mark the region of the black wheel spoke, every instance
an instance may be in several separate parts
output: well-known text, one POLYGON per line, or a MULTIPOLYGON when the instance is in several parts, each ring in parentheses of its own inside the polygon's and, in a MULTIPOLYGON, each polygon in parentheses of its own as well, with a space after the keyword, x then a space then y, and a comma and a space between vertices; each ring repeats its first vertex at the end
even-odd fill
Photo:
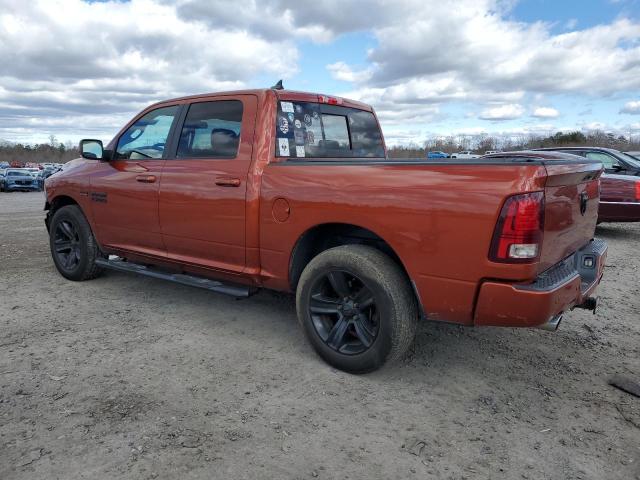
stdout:
POLYGON ((375 332, 374 328, 370 325, 369 321, 363 314, 359 314, 353 321, 353 325, 358 339, 362 342, 365 347, 369 347, 373 342, 375 338, 375 332))
POLYGON ((59 226, 60 232, 70 240, 74 240, 75 236, 75 233, 73 227, 67 222, 62 221, 64 222, 60 222, 59 226))
POLYGON ((355 295, 354 300, 360 310, 366 309, 374 304, 374 299, 372 294, 367 287, 363 286, 357 294, 355 295))
POLYGON ((70 251, 72 247, 71 241, 57 240, 55 242, 55 251, 58 253, 62 253, 70 251))
POLYGON ((317 314, 337 314, 340 303, 337 299, 332 299, 318 294, 311 297, 310 306, 310 312, 317 314))
POLYGON ((345 343, 345 338, 347 330, 349 324, 347 320, 341 315, 336 323, 335 323, 328 336, 326 342, 328 345, 338 351, 345 343))
POLYGON ((349 296, 351 292, 347 281, 346 274, 340 271, 332 271, 327 274, 327 278, 333 289, 339 297, 345 298, 349 296))

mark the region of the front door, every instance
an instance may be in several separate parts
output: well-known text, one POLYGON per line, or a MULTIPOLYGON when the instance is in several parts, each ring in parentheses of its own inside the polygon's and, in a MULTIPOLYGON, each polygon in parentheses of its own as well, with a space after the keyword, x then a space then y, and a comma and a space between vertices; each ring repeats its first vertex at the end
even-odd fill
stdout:
POLYGON ((169 258, 179 261, 231 272, 240 272, 245 266, 245 213, 248 170, 251 164, 257 101, 254 95, 224 95, 208 100, 190 104, 179 132, 175 155, 168 158, 163 169, 160 191, 159 212, 162 236, 169 258))
POLYGON ((165 148, 172 126, 178 117, 179 105, 173 105, 159 108, 144 114, 132 123, 117 141, 112 161, 101 162, 96 172, 90 176, 90 196, 93 214, 100 239, 104 246, 156 256, 166 256, 166 250, 161 237, 158 212, 159 185, 165 160, 165 148))

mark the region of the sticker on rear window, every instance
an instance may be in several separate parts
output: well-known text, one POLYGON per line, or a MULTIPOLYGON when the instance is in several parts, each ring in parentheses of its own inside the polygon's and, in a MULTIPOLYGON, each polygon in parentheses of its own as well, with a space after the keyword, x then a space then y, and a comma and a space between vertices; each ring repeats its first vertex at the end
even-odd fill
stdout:
POLYGON ((280 117, 278 122, 280 131, 284 134, 287 134, 289 130, 289 123, 286 117, 280 117))
POLYGON ((279 146, 279 152, 280 156, 288 156, 290 155, 289 148, 289 139, 287 138, 278 138, 279 146))
POLYGON ((296 156, 299 157, 305 157, 305 147, 303 146, 296 146, 296 156))
POLYGON ((282 112, 289 113, 293 113, 294 111, 293 103, 291 102, 280 102, 282 112))

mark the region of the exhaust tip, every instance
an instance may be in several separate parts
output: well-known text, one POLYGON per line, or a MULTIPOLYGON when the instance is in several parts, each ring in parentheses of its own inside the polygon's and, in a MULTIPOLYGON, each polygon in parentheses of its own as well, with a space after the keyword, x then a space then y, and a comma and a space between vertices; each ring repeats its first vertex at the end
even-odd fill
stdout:
POLYGON ((546 322, 537 327, 538 328, 543 330, 552 331, 556 331, 558 328, 562 320, 563 316, 562 314, 558 314, 552 317, 546 322))

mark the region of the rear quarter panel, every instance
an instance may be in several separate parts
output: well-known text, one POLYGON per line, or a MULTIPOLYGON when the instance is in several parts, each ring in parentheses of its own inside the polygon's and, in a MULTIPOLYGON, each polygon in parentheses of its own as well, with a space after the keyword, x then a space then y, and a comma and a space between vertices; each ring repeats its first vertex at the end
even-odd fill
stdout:
POLYGON ((379 164, 350 162, 343 164, 308 161, 288 161, 268 164, 262 174, 260 220, 260 237, 262 273, 265 286, 288 290, 288 271, 292 251, 299 238, 308 230, 318 225, 329 223, 351 224, 371 230, 387 242, 395 251, 415 285, 424 309, 430 318, 468 324, 472 323, 472 310, 478 284, 483 278, 500 278, 518 281, 535 278, 537 265, 508 265, 489 262, 488 252, 496 220, 506 196, 521 192, 543 190, 546 177, 544 167, 535 165, 472 165, 404 164, 395 161, 379 164), (282 223, 275 219, 272 211, 274 203, 280 197, 290 204, 290 217, 282 223))

